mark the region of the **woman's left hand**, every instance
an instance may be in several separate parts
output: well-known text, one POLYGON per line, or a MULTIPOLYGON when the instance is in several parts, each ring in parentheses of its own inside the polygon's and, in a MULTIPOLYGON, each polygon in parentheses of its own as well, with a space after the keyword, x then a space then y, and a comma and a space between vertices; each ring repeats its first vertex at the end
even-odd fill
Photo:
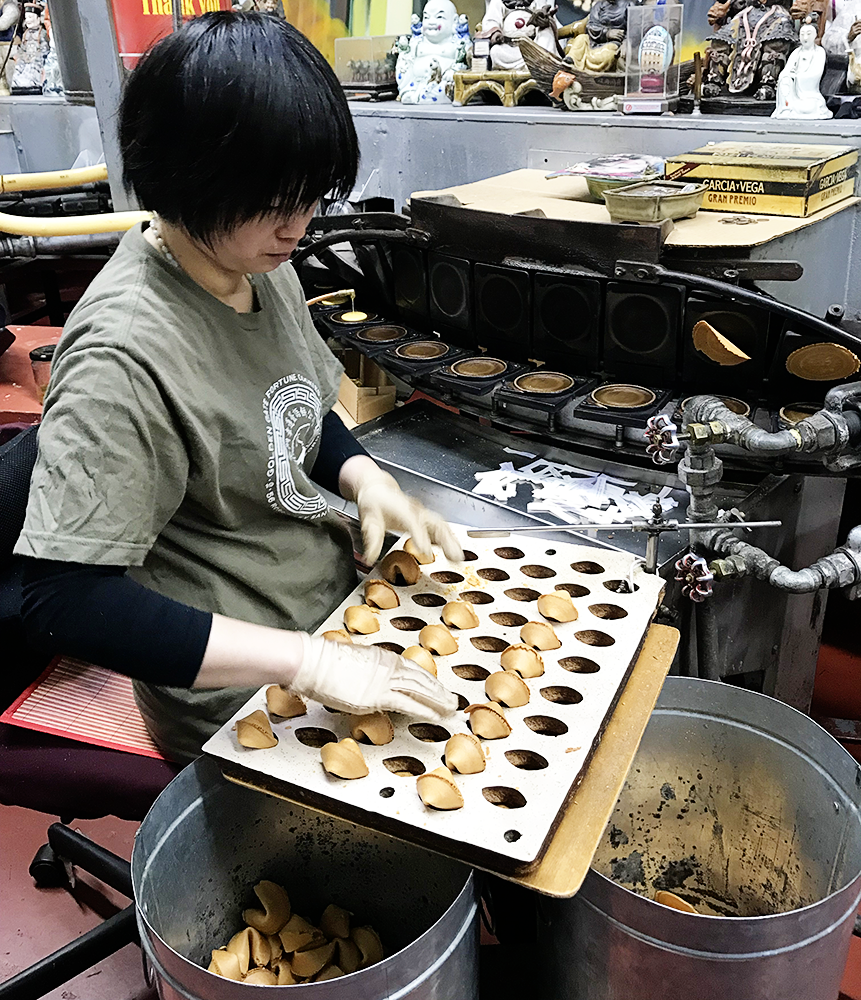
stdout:
POLYGON ((351 457, 342 467, 340 478, 342 494, 348 499, 354 499, 358 507, 364 546, 364 559, 373 564, 379 556, 386 532, 409 532, 416 549, 430 557, 432 544, 439 545, 449 560, 463 561, 462 547, 443 518, 429 510, 417 500, 405 494, 392 476, 381 469, 366 455, 351 457))

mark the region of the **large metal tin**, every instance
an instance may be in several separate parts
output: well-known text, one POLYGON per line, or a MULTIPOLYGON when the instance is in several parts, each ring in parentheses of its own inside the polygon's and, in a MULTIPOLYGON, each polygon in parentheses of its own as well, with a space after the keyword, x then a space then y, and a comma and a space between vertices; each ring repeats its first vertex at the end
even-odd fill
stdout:
POLYGON ((546 900, 543 909, 548 922, 540 938, 546 982, 540 995, 548 1000, 629 1000, 726 1000, 727 996, 751 1000, 833 1000, 837 995, 861 892, 861 823, 859 819, 861 772, 852 757, 808 717, 773 699, 719 683, 674 677, 668 678, 607 832, 580 893, 569 901, 546 900), (691 915, 661 906, 642 894, 668 887, 709 912, 738 912, 738 916, 691 915), (632 890, 605 875, 629 878, 638 861, 632 854, 639 851, 646 879, 632 890))
POLYGON ((143 953, 156 981, 161 1000, 232 1000, 253 995, 258 988, 220 978, 206 971, 211 948, 222 946, 241 925, 241 909, 253 901, 249 888, 264 877, 285 885, 295 910, 314 919, 328 902, 336 902, 379 931, 388 957, 382 963, 337 980, 267 990, 324 1000, 440 1000, 453 997, 477 1000, 478 931, 476 886, 468 867, 376 833, 226 782, 213 762, 201 758, 182 772, 157 799, 138 832, 132 859, 132 874, 143 953))

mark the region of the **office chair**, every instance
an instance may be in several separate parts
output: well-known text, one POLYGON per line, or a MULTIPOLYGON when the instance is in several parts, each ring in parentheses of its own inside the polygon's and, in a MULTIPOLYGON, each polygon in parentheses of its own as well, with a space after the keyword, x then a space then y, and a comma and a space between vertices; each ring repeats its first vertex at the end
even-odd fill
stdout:
MULTIPOLYGON (((61 820, 48 828, 48 841, 35 855, 29 870, 38 887, 70 887, 69 875, 75 865, 132 899, 130 864, 69 827, 73 819, 92 819, 111 815, 140 822, 159 793, 180 770, 177 765, 161 760, 89 745, 0 723, 0 804, 20 806, 59 816, 61 820)), ((24 431, 0 448, 0 648, 8 665, 0 681, 3 708, 7 706, 45 667, 51 657, 28 648, 20 618, 22 561, 12 556, 12 549, 23 524, 30 478, 37 453, 36 427, 24 431)), ((36 1000, 137 939, 134 904, 0 985, 0 1000, 36 1000)))

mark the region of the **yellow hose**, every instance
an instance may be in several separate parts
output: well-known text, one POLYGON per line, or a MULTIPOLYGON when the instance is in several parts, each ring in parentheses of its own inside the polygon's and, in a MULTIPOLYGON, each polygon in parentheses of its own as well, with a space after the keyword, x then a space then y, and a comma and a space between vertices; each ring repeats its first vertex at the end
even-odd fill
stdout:
POLYGON ((137 211, 125 212, 60 218, 33 218, 0 213, 0 231, 5 234, 37 237, 60 236, 73 236, 126 231, 139 222, 149 220, 152 213, 137 211))
POLYGON ((0 175, 0 193, 7 193, 56 188, 75 187, 88 183, 107 180, 108 176, 106 164, 101 164, 91 167, 34 173, 0 175))

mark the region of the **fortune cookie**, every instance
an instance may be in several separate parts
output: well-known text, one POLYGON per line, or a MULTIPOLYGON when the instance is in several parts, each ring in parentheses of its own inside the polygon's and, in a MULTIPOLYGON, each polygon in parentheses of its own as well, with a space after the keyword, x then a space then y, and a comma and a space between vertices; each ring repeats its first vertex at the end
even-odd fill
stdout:
POLYGON ((393 609, 398 607, 400 603, 398 595, 391 585, 385 581, 375 579, 366 581, 364 589, 365 602, 370 606, 382 609, 393 609))
POLYGON ((362 954, 355 942, 348 938, 337 938, 337 965, 343 970, 345 974, 351 974, 359 969, 362 961, 362 954))
POLYGON ((546 618, 560 622, 570 622, 578 619, 578 611, 574 606, 570 595, 567 591, 557 590, 550 594, 546 594, 539 597, 537 603, 538 612, 546 618))
POLYGON ((272 967, 277 977, 276 985, 282 986, 289 985, 296 985, 297 981, 292 972, 290 962, 286 959, 281 959, 274 963, 272 967))
POLYGON ((242 973, 240 967, 240 961, 237 955, 224 949, 218 949, 211 952, 211 961, 207 971, 225 978, 238 981, 242 979, 242 973))
POLYGON ((266 935, 278 933, 290 919, 291 913, 291 906, 287 891, 272 881, 262 880, 253 889, 260 902, 263 909, 247 909, 243 912, 242 917, 246 924, 266 935))
MULTIPOLYGON (((421 775, 417 779, 417 791, 424 804, 431 807, 443 810, 450 810, 462 808, 464 804, 463 795, 453 780, 447 767, 441 767, 421 775)), ((355 928, 354 933, 354 939, 362 951, 364 956, 365 950, 361 942, 355 939, 355 933, 360 928, 355 928)))
POLYGON ((528 622, 520 629, 520 637, 522 642, 539 650, 552 650, 561 647, 561 642, 550 624, 546 622, 528 622))
POLYGON ((252 927, 247 927, 234 935, 226 946, 226 950, 234 954, 239 958, 240 970, 244 976, 248 972, 249 968, 258 966, 263 967, 267 966, 271 960, 271 948, 267 937, 252 927))
POLYGON ((355 605, 347 608, 344 613, 344 624, 351 633, 370 634, 379 631, 380 626, 376 614, 366 605, 355 605))
POLYGON ((674 893, 664 890, 660 890, 655 893, 655 901, 665 906, 684 912, 697 914, 699 911, 691 904, 674 893))
MULTIPOLYGON (((391 721, 385 712, 376 712, 351 718, 350 730, 352 738, 357 741, 361 741, 378 746, 388 744, 394 737, 394 730, 391 721)), ((330 935, 327 932, 327 936, 346 936, 344 935, 330 935)))
POLYGON ((335 904, 329 904, 323 912, 319 924, 320 929, 329 940, 337 938, 348 938, 350 930, 350 921, 351 913, 335 904))
POLYGON ((703 354, 711 360, 722 366, 733 366, 741 364, 751 359, 748 355, 706 321, 700 320, 693 326, 692 337, 695 349, 703 354))
POLYGON ((505 670, 516 671, 522 678, 532 678, 540 676, 544 673, 544 662, 540 654, 530 646, 523 644, 513 644, 505 649, 501 654, 500 661, 502 666, 505 670))
POLYGON ((322 633, 322 638, 326 640, 346 644, 352 644, 353 642, 351 635, 344 629, 340 629, 336 630, 329 630, 322 633))
POLYGON ((411 537, 404 542, 404 551, 413 556, 420 565, 426 565, 434 562, 434 556, 432 552, 424 553, 419 551, 411 537))
POLYGON ((456 733, 446 743, 444 754, 445 764, 449 769, 462 774, 474 774, 485 770, 486 763, 482 747, 478 739, 470 733, 456 733))
POLYGON ((299 952, 295 952, 291 961, 291 966, 293 974, 298 977, 307 978, 317 975, 323 968, 331 963, 336 949, 336 943, 332 941, 317 948, 299 952))
POLYGON ((455 638, 443 624, 431 624, 423 627, 419 634, 420 643, 426 649, 438 655, 446 655, 456 652, 458 648, 458 644, 455 638))
POLYGON ((367 764, 357 743, 352 738, 346 738, 337 743, 328 743, 321 748, 321 757, 324 768, 328 773, 340 778, 351 779, 366 777, 369 772, 367 764))
POLYGON ((335 965, 328 965, 318 975, 314 977, 313 982, 323 982, 341 977, 345 974, 342 969, 335 965))
POLYGON ((269 720, 263 710, 256 710, 248 716, 237 721, 234 726, 237 734, 237 740, 244 747, 258 749, 276 747, 278 740, 272 730, 269 720))
POLYGON ((451 601, 446 604, 442 613, 442 620, 447 625, 461 629, 469 629, 477 627, 479 623, 479 618, 471 604, 463 601, 451 601))
POLYGON ((489 675, 485 683, 485 693, 489 699, 511 708, 520 707, 528 704, 530 697, 529 689, 522 677, 514 671, 502 670, 489 675))
POLYGON ((360 968, 366 968, 383 960, 384 956, 383 948, 379 936, 371 926, 360 926, 352 929, 350 937, 360 951, 362 958, 360 968))
POLYGON ((406 648, 403 653, 403 657, 412 661, 436 677, 437 675, 437 667, 432 655, 428 650, 418 645, 413 645, 406 648))
POLYGON ((254 968, 243 978, 242 982, 257 985, 274 986, 278 984, 278 979, 275 973, 265 968, 254 968))
POLYGON ((280 685, 272 685, 266 689, 267 708, 271 715, 287 719, 297 717, 307 713, 307 707, 304 701, 299 695, 280 685))
POLYGON ((380 564, 379 569, 381 576, 390 583, 397 584, 399 580, 406 585, 411 585, 417 582, 421 573, 418 562, 414 556, 402 550, 393 550, 386 555, 380 564))
POLYGON ((831 381, 847 377, 856 373, 861 365, 857 356, 847 348, 832 342, 826 342, 806 345, 795 350, 786 358, 785 367, 790 373, 805 380, 818 381, 831 381))
POLYGON ((283 947, 280 938, 276 933, 272 935, 268 935, 267 938, 270 948, 270 965, 274 965, 283 955, 283 947))
POLYGON ((464 711, 470 716, 470 724, 473 734, 488 740, 505 738, 510 735, 512 728, 499 706, 493 702, 483 704, 476 704, 468 706, 464 711))
POLYGON ((315 947, 325 943, 325 939, 321 931, 297 914, 293 914, 287 923, 281 929, 278 935, 282 945, 284 953, 289 954, 315 947))

